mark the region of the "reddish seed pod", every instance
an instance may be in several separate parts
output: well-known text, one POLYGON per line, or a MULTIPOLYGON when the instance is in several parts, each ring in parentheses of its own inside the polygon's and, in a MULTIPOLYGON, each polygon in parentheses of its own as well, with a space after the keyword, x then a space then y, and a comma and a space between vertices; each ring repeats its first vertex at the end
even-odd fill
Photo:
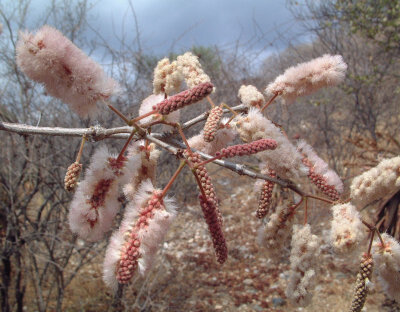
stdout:
POLYGON ((218 210, 217 210, 215 205, 213 201, 206 199, 201 195, 199 195, 200 203, 203 213, 205 219, 209 229, 217 259, 217 261, 221 264, 225 262, 228 255, 228 251, 225 238, 223 233, 221 224, 219 220, 218 210))
POLYGON ((186 90, 168 98, 153 107, 159 114, 163 115, 167 115, 172 112, 182 108, 183 107, 188 105, 193 104, 201 100, 207 96, 212 92, 214 87, 212 83, 207 82, 198 85, 192 88, 193 89, 186 90))
POLYGON ((255 154, 262 151, 268 150, 272 150, 276 149, 277 145, 276 141, 272 139, 262 139, 248 143, 230 146, 221 150, 215 155, 222 158, 228 158, 238 156, 250 155, 255 154))
POLYGON ((212 108, 210 112, 204 127, 203 135, 205 143, 206 142, 211 142, 215 139, 215 135, 218 129, 220 120, 223 114, 223 110, 220 106, 212 108))
MULTIPOLYGON (((256 214, 259 219, 260 219, 264 218, 267 214, 270 207, 272 196, 273 186, 274 188, 275 183, 270 181, 266 180, 263 184, 258 204, 258 208, 256 214)), ((274 170, 270 169, 269 168, 268 175, 272 177, 276 177, 276 173, 274 170)))
POLYGON ((308 158, 304 157, 302 161, 304 165, 308 167, 309 169, 308 177, 312 183, 316 185, 318 189, 319 189, 332 200, 336 201, 340 199, 340 195, 339 193, 333 185, 329 185, 326 180, 322 175, 316 173, 311 162, 310 162, 308 158))

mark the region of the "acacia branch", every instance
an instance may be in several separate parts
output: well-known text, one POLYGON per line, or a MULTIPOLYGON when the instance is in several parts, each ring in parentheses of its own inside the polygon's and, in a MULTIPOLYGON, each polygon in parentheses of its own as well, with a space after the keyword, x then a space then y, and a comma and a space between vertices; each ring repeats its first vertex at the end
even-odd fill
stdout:
MULTIPOLYGON (((23 135, 39 135, 62 136, 67 136, 80 137, 84 135, 91 141, 99 141, 107 138, 120 139, 127 139, 134 128, 127 126, 106 129, 100 126, 96 126, 88 128, 72 128, 50 127, 39 127, 22 124, 2 122, 0 120, 0 130, 2 130, 23 135)), ((291 182, 275 178, 255 172, 243 165, 224 160, 214 160, 213 163, 226 168, 240 175, 245 175, 255 179, 261 179, 270 181, 279 184, 280 186, 289 188, 303 196, 305 194, 300 190, 291 182)), ((185 149, 186 147, 183 143, 175 139, 166 139, 164 134, 154 133, 150 135, 146 133, 143 137, 168 151, 174 155, 178 154, 179 149, 185 149)), ((200 118, 207 118, 204 114, 182 125, 187 128, 202 120, 200 118)), ((197 151, 203 158, 208 159, 213 158, 213 156, 197 151)))

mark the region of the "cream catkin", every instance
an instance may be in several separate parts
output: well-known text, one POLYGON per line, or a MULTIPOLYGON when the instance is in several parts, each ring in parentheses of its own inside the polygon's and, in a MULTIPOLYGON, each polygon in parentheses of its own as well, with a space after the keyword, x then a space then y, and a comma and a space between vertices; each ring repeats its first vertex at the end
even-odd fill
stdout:
POLYGON ((295 209, 296 205, 292 205, 288 207, 284 205, 279 205, 273 214, 271 214, 266 224, 260 227, 258 231, 258 243, 265 247, 265 251, 267 255, 271 260, 275 261, 279 261, 282 255, 282 251, 291 235, 291 233, 289 229, 294 220, 293 215, 294 217, 295 209))
POLYGON ((240 116, 236 118, 236 128, 242 140, 246 142, 250 142, 260 139, 267 138, 274 139, 277 143, 277 147, 275 150, 263 152, 256 155, 261 161, 267 164, 271 169, 275 170, 277 175, 283 178, 294 178, 305 175, 308 171, 302 162, 302 157, 295 147, 282 132, 279 128, 274 125, 271 121, 264 117, 258 109, 250 108, 249 112, 247 116, 240 116))
POLYGON ((375 240, 373 244, 372 251, 373 257, 375 264, 375 271, 382 286, 386 295, 400 303, 400 245, 398 241, 388 234, 384 233, 382 237, 384 244, 381 243, 379 239, 375 240))
POLYGON ((331 222, 330 239, 331 244, 336 252, 341 254, 348 253, 355 250, 366 237, 366 233, 365 226, 362 224, 359 213, 353 205, 349 203, 344 204, 340 204, 334 205, 331 209, 333 214, 333 218, 331 222))
POLYGON ((160 94, 165 94, 169 95, 173 93, 179 92, 180 87, 182 83, 183 78, 180 71, 178 70, 178 66, 176 61, 170 63, 169 58, 165 58, 160 60, 155 68, 154 72, 153 87, 153 92, 155 95, 160 94))
POLYGON ((281 75, 276 78, 274 82, 270 83, 265 90, 265 93, 269 96, 276 94, 278 94, 289 103, 294 102, 297 97, 304 96, 312 93, 323 87, 334 86, 342 82, 344 79, 347 68, 347 66, 344 62, 342 56, 338 55, 333 56, 327 54, 312 60, 289 68, 281 75))
POLYGON ((320 251, 319 247, 320 245, 318 237, 312 234, 310 224, 303 225, 305 226, 297 225, 293 225, 293 234, 291 243, 290 266, 289 279, 286 291, 286 297, 296 305, 305 306, 310 303, 312 296, 311 292, 314 287, 315 272, 312 268, 316 265, 320 251))
POLYGON ((197 56, 193 55, 191 52, 187 52, 182 55, 177 57, 177 65, 179 70, 182 74, 189 88, 192 88, 202 83, 209 82, 211 81, 208 75, 206 75, 202 68, 197 56))
POLYGON ((350 187, 352 200, 356 205, 365 206, 373 201, 381 198, 394 192, 400 188, 400 156, 383 160, 375 167, 354 178, 350 187))
POLYGON ((243 104, 247 106, 248 107, 257 107, 261 108, 265 103, 265 99, 262 93, 258 91, 258 89, 254 86, 250 85, 244 86, 246 85, 242 85, 239 90, 238 92, 238 96, 243 104))
POLYGON ((19 68, 30 78, 44 85, 47 91, 50 95, 60 99, 67 104, 75 112, 82 117, 93 116, 97 115, 99 111, 96 102, 103 100, 107 100, 118 88, 117 83, 112 79, 106 76, 102 68, 77 47, 59 31, 45 24, 35 35, 27 32, 21 32, 16 48, 16 58, 19 68))

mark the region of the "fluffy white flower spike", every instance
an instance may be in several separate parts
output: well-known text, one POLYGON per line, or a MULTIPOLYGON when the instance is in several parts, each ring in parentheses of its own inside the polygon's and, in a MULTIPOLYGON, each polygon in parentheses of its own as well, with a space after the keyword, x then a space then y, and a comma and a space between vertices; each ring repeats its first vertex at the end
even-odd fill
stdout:
POLYGON ((125 184, 131 176, 136 176, 140 166, 140 157, 136 155, 128 158, 123 158, 122 161, 117 162, 115 156, 111 155, 105 146, 98 149, 92 157, 91 164, 86 172, 84 180, 80 182, 70 206, 69 217, 69 222, 72 232, 76 233, 82 238, 89 241, 98 241, 103 237, 104 233, 110 230, 115 216, 119 209, 120 205, 117 199, 119 186, 125 184))
POLYGON ((93 116, 98 113, 98 108, 96 104, 99 101, 108 99, 117 89, 117 83, 112 79, 107 77, 101 67, 77 47, 59 31, 49 26, 45 25, 34 34, 26 32, 21 32, 16 49, 16 57, 19 68, 30 78, 40 83, 44 84, 48 93, 68 104, 72 110, 82 117, 93 116))
POLYGON ((342 254, 347 253, 352 251, 358 246, 360 242, 366 238, 366 230, 361 221, 359 213, 353 205, 349 203, 345 204, 339 204, 332 207, 333 218, 331 224, 330 240, 333 247, 335 251, 342 254))
POLYGON ((144 276, 151 268, 157 251, 160 244, 164 239, 169 227, 176 216, 176 207, 173 200, 168 198, 160 198, 161 190, 154 189, 150 180, 146 180, 141 184, 133 201, 126 207, 126 211, 120 227, 112 236, 106 252, 103 268, 103 278, 106 284, 116 290, 118 283, 123 284, 128 283, 135 274, 137 270, 144 276))
POLYGON ((180 87, 182 83, 183 78, 180 71, 178 70, 178 66, 176 61, 170 63, 169 58, 165 58, 160 60, 157 65, 154 71, 153 89, 153 93, 157 95, 158 94, 165 94, 169 95, 173 93, 179 92, 180 87))
POLYGON ((297 97, 307 95, 312 93, 323 87, 334 86, 342 82, 344 79, 347 66, 344 62, 342 56, 338 55, 333 56, 327 54, 312 60, 289 68, 281 75, 276 78, 274 82, 270 83, 264 92, 269 96, 276 94, 280 94, 288 103, 293 102, 297 97))
POLYGON ((238 92, 238 96, 243 104, 249 107, 259 107, 259 108, 263 107, 265 103, 265 99, 262 93, 258 91, 256 87, 251 85, 242 85, 239 90, 238 92))
POLYGON ((290 275, 286 291, 286 295, 295 305, 305 306, 310 303, 312 296, 310 292, 314 287, 315 282, 314 281, 315 272, 312 268, 314 267, 318 258, 320 250, 319 247, 320 246, 318 238, 316 235, 312 235, 310 225, 308 224, 304 226, 296 225, 293 226, 293 233, 291 245, 290 264, 290 275))
POLYGON ((385 233, 382 236, 384 242, 383 246, 379 240, 376 240, 373 245, 372 252, 376 270, 374 271, 377 273, 379 281, 382 285, 385 292, 389 297, 395 300, 400 304, 400 243, 391 236, 385 233))
POLYGON ((258 233, 258 243, 266 248, 266 252, 268 256, 272 261, 277 261, 281 258, 282 254, 282 250, 287 242, 291 235, 290 231, 290 227, 294 220, 294 216, 296 205, 291 205, 289 208, 283 205, 279 205, 274 213, 271 214, 267 223, 259 228, 258 233))
POLYGON ((311 181, 318 186, 319 189, 333 200, 339 200, 340 195, 343 191, 343 184, 340 178, 335 171, 329 168, 328 164, 317 155, 310 145, 308 145, 304 140, 300 140, 297 145, 298 151, 304 155, 303 162, 308 168, 308 176, 311 181))
POLYGON ((350 187, 351 193, 351 197, 354 203, 361 206, 365 206, 373 201, 386 196, 399 189, 400 187, 400 156, 383 160, 375 167, 354 178, 350 187))
POLYGON ((266 138, 274 139, 277 143, 277 148, 274 150, 263 152, 255 155, 270 167, 270 169, 275 170, 277 175, 283 178, 293 178, 307 174, 307 169, 302 162, 302 157, 295 147, 282 132, 282 131, 269 120, 263 116, 259 110, 255 108, 250 108, 248 115, 236 117, 236 128, 242 140, 248 142, 266 138))
POLYGON ((202 68, 197 56, 193 55, 191 52, 187 52, 182 55, 177 57, 177 63, 179 71, 182 73, 189 88, 192 88, 202 83, 209 82, 211 81, 208 75, 206 75, 202 68))
POLYGON ((129 181, 124 185, 123 190, 126 197, 129 201, 133 201, 138 187, 142 182, 148 179, 155 183, 157 163, 160 155, 160 150, 157 149, 154 143, 146 145, 144 140, 139 141, 135 142, 128 147, 128 157, 132 157, 137 154, 141 160, 140 166, 136 175, 132 175, 129 181))

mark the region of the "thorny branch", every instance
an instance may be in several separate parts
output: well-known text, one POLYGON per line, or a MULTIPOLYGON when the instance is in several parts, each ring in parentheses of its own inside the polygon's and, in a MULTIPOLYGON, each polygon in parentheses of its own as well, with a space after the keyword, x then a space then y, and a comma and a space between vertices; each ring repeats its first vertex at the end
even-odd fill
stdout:
MULTIPOLYGON (((89 128, 72 128, 50 127, 39 127, 22 124, 2 122, 0 120, 0 130, 2 130, 23 135, 39 135, 62 136, 74 136, 79 137, 86 136, 89 141, 99 141, 107 138, 118 139, 127 139, 134 128, 127 126, 107 129, 97 125, 89 128)), ((282 187, 291 189, 300 195, 305 196, 304 192, 299 189, 290 181, 274 178, 254 171, 241 164, 237 164, 226 160, 214 160, 213 163, 226 168, 239 174, 248 176, 255 179, 261 179, 270 181, 278 184, 282 187)), ((171 138, 172 134, 167 132, 162 134, 156 133, 151 134, 145 133, 143 137, 159 146, 176 155, 181 148, 187 148, 184 144, 175 139, 171 138)), ((204 120, 208 117, 206 112, 183 124, 181 129, 187 129, 195 124, 204 120)), ((239 105, 231 108, 236 111, 246 111, 245 105, 239 105)), ((214 157, 196 150, 205 160, 214 157)), ((140 135, 135 138, 140 138, 140 135)), ((229 112, 227 109, 225 112, 229 112)))

